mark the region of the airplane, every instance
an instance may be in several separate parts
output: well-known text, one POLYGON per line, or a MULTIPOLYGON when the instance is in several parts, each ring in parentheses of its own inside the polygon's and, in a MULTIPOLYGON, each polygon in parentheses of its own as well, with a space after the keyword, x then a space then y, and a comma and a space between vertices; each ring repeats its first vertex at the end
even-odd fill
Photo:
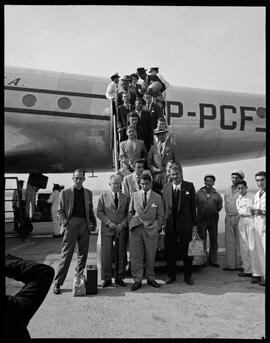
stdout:
MULTIPOLYGON (((89 171, 111 171, 114 165, 113 144, 113 119, 110 101, 104 96, 110 79, 101 77, 8 66, 5 69, 5 173, 68 173, 79 167, 89 171)), ((266 110, 265 105, 265 96, 261 94, 238 93, 176 86, 170 86, 166 92, 166 115, 170 130, 176 144, 180 160, 183 166, 224 162, 236 160, 261 157, 265 155, 266 110)))

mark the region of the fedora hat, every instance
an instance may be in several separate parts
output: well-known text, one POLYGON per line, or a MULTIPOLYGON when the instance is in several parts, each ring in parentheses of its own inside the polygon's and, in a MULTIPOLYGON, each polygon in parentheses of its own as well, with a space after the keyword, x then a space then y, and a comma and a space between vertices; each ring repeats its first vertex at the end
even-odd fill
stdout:
POLYGON ((124 75, 121 79, 121 81, 131 81, 131 79, 129 75, 124 75))
POLYGON ((111 77, 110 77, 112 81, 117 78, 121 78, 120 77, 118 73, 113 74, 111 77))
POLYGON ((153 133, 155 134, 153 135, 163 134, 161 133, 166 133, 169 131, 166 129, 154 129, 153 133))

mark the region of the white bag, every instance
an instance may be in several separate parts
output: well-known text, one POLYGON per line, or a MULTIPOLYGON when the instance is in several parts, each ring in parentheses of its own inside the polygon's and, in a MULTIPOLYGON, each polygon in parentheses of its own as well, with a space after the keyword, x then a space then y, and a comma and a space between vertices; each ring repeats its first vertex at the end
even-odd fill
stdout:
POLYGON ((205 253, 204 248, 203 240, 201 240, 197 232, 194 232, 192 238, 192 239, 189 243, 188 252, 188 256, 204 256, 205 253))
POLYGON ((73 281, 73 286, 72 290, 73 292, 73 296, 85 296, 86 294, 86 281, 84 273, 84 270, 79 271, 81 272, 76 272, 75 270, 75 275, 73 281))

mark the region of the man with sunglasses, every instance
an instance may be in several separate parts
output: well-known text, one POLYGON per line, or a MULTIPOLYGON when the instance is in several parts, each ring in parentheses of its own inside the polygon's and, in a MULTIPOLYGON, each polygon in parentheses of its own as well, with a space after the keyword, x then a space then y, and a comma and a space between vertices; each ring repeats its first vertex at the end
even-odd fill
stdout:
POLYGON ((61 259, 54 280, 54 294, 61 294, 60 286, 62 286, 66 277, 71 262, 77 240, 78 246, 78 257, 77 261, 76 272, 81 272, 85 267, 87 259, 89 243, 89 234, 96 229, 96 219, 93 210, 93 199, 92 192, 82 186, 85 179, 85 172, 81 169, 76 169, 73 174, 73 179, 74 185, 70 188, 62 190, 60 194, 58 212, 58 216, 64 228, 64 232, 62 244, 61 259))

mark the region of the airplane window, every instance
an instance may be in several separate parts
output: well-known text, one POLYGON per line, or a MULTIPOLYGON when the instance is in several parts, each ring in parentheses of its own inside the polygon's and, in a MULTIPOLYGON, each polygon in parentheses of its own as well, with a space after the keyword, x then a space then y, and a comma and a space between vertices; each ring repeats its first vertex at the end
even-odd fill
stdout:
POLYGON ((28 107, 31 107, 35 105, 36 101, 37 100, 35 96, 31 94, 26 94, 28 95, 25 95, 22 99, 23 104, 28 107))
POLYGON ((263 119, 264 118, 266 117, 266 109, 262 107, 258 107, 260 108, 257 108, 256 112, 257 112, 258 117, 263 119))
POLYGON ((62 97, 58 99, 58 105, 60 108, 65 110, 71 107, 71 103, 72 104, 70 99, 66 97, 62 97))

